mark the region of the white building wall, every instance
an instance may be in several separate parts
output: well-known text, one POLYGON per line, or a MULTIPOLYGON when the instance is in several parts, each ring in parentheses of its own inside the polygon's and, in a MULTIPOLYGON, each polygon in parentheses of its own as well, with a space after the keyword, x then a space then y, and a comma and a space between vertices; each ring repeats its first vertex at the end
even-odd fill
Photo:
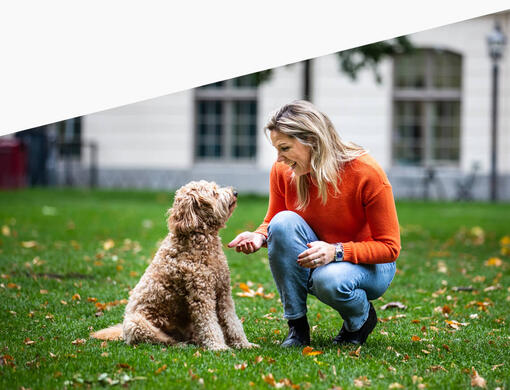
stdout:
POLYGON ((298 63, 274 69, 271 79, 262 84, 259 88, 258 113, 258 147, 257 164, 258 168, 269 171, 277 156, 275 150, 264 133, 263 128, 274 112, 284 105, 294 100, 301 98, 303 65, 298 63))
POLYGON ((354 142, 368 149, 371 154, 385 169, 389 168, 391 159, 391 134, 390 130, 391 112, 391 64, 388 60, 380 65, 380 73, 383 80, 381 84, 376 83, 372 70, 364 70, 358 73, 356 81, 351 80, 346 74, 340 71, 340 64, 337 54, 327 56, 314 59, 314 72, 313 99, 318 108, 330 118, 342 139, 354 142))
POLYGON ((501 24, 504 32, 507 37, 507 44, 505 50, 504 57, 500 69, 500 98, 499 103, 500 119, 498 124, 499 130, 498 168, 500 172, 510 173, 510 12, 506 12, 505 14, 500 15, 501 24))
MULTIPOLYGON (((482 173, 487 173, 490 168, 490 159, 491 77, 491 63, 488 53, 486 38, 494 25, 495 16, 487 16, 426 31, 411 35, 410 38, 415 45, 421 47, 435 47, 448 49, 461 54, 463 59, 462 63, 463 69, 461 133, 461 157, 460 168, 464 171, 469 171, 475 162, 480 162, 482 173)), ((500 111, 499 123, 506 123, 504 132, 508 133, 508 108, 500 111)), ((500 93, 508 95, 508 80, 502 82, 502 89, 500 93)), ((501 166, 506 172, 510 171, 507 163, 505 167, 501 166)), ((508 139, 508 135, 501 137, 508 139)), ((508 71, 505 74, 508 79, 508 71)), ((508 59, 504 62, 508 64, 508 59)))
POLYGON ((98 145, 99 167, 104 168, 154 168, 158 169, 181 168, 191 168, 193 161, 193 89, 181 92, 85 116, 83 126, 83 139, 96 141, 98 145))

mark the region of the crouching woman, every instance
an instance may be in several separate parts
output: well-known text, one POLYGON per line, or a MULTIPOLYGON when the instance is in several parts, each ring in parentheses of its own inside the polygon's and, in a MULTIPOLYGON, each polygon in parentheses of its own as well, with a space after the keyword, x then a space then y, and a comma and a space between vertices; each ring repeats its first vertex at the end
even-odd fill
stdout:
POLYGON ((310 344, 310 333, 307 318, 307 295, 311 294, 337 311, 344 320, 341 328, 333 343, 363 344, 377 324, 377 316, 371 301, 383 295, 391 283, 396 271, 395 263, 400 251, 399 226, 391 186, 382 168, 362 147, 341 140, 328 117, 308 101, 295 101, 281 108, 264 127, 279 155, 270 172, 270 194, 267 215, 256 231, 240 233, 228 246, 247 254, 252 253, 267 245, 271 271, 284 308, 284 317, 288 320, 289 332, 281 347, 303 346, 310 344))

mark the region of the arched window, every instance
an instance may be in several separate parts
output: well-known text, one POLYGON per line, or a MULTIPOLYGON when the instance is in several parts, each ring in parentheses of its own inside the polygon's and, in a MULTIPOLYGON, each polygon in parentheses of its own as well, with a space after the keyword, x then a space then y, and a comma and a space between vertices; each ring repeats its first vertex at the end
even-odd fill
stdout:
POLYGON ((460 152, 460 126, 462 71, 462 56, 449 51, 434 49, 418 49, 412 53, 395 57, 394 64, 393 113, 393 164, 398 165, 417 165, 421 166, 458 165, 460 152))

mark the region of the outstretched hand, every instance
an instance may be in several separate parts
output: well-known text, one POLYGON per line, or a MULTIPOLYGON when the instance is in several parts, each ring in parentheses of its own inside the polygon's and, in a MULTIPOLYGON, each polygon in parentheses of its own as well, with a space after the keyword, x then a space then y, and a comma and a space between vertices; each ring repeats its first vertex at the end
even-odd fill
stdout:
POLYGON ((241 233, 233 240, 227 246, 232 249, 234 246, 237 252, 242 252, 246 254, 253 253, 257 251, 262 247, 266 240, 262 234, 253 232, 246 231, 246 232, 241 233))

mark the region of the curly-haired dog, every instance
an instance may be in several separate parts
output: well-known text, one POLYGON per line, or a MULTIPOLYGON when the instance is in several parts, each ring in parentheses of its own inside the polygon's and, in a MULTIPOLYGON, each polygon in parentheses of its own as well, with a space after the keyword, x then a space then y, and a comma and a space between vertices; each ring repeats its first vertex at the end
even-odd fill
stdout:
POLYGON ((221 188, 214 183, 201 181, 188 183, 176 192, 173 206, 169 211, 168 225, 170 233, 164 240, 151 263, 132 292, 125 310, 123 323, 94 333, 90 336, 101 339, 123 339, 129 344, 144 342, 161 343, 172 345, 189 342, 213 350, 220 350, 230 348, 250 348, 256 346, 247 340, 241 323, 236 314, 230 286, 230 274, 218 232, 223 227, 235 208, 237 195, 231 188, 221 188))

